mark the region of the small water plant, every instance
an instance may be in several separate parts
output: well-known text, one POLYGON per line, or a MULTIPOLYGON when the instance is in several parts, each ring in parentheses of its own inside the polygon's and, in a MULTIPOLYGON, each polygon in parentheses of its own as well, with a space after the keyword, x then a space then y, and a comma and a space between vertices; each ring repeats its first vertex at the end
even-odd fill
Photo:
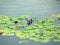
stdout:
POLYGON ((60 14, 54 14, 51 16, 53 16, 59 20, 60 20, 60 14))
MULTIPOLYGON (((20 38, 25 39, 27 38, 28 39, 40 42, 45 43, 49 42, 49 40, 50 42, 52 38, 54 42, 55 41, 60 42, 60 29, 57 28, 60 28, 60 24, 58 25, 59 24, 55 25, 54 23, 55 19, 53 18, 47 18, 43 20, 39 18, 34 17, 36 18, 32 18, 32 24, 30 25, 28 25, 25 19, 26 17, 30 18, 30 16, 25 14, 26 15, 22 15, 14 18, 11 18, 7 16, 0 16, 0 35, 5 36, 5 35, 9 36, 13 36, 14 35, 20 38), (38 22, 36 23, 33 22, 38 22)), ((20 43, 23 42, 22 40, 20 43)))

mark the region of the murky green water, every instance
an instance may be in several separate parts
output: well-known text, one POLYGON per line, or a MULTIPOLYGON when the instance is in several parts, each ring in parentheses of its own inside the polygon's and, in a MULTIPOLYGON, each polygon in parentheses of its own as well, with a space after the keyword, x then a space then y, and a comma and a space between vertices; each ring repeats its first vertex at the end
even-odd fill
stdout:
MULTIPOLYGON (((44 19, 44 17, 51 17, 52 14, 59 14, 60 12, 60 1, 58 0, 0 0, 0 15, 6 15, 11 17, 15 17, 23 14, 28 14, 32 16, 30 17, 38 17, 44 19)), ((7 37, 9 36, 0 36, 0 45, 35 45, 33 44, 40 45, 60 45, 60 42, 54 42, 52 41, 45 44, 39 42, 31 41, 28 43, 23 43, 19 44, 18 41, 23 39, 20 39, 14 36, 10 37, 11 36, 7 37)), ((60 22, 55 22, 58 23, 60 22)))

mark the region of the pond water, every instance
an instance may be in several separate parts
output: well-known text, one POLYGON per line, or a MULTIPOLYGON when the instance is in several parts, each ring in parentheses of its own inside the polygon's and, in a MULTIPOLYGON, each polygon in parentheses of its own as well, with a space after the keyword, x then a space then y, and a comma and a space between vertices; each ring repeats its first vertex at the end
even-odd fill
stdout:
MULTIPOLYGON (((36 17, 44 19, 44 17, 53 17, 50 15, 55 14, 59 14, 60 12, 60 1, 58 0, 0 0, 0 15, 6 15, 11 17, 15 17, 19 16, 23 14, 28 14, 32 17, 36 17)), ((0 36, 0 45, 35 45, 33 44, 40 45, 60 45, 60 42, 55 42, 51 41, 47 43, 43 44, 45 43, 42 43, 29 40, 31 41, 28 43, 23 43, 19 44, 18 41, 23 39, 19 39, 19 38, 15 36, 10 36, 12 37, 8 36, 0 36)), ((57 22, 56 21, 56 23, 57 23, 57 22)), ((59 22, 58 21, 58 23, 59 23, 59 22)))

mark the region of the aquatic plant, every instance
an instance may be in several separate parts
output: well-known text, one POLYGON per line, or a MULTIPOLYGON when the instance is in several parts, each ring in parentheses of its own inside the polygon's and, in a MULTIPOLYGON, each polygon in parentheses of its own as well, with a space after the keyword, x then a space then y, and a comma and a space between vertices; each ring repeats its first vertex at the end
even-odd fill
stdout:
POLYGON ((59 20, 60 18, 60 14, 54 14, 51 16, 53 16, 59 20))
MULTIPOLYGON (((57 24, 57 26, 56 25, 54 25, 54 21, 56 20, 54 18, 46 18, 45 20, 42 20, 38 18, 32 18, 33 22, 32 22, 32 25, 28 25, 25 21, 27 20, 25 20, 26 17, 31 17, 29 15, 22 15, 16 18, 10 18, 6 16, 0 16, 1 18, 0 18, 0 28, 2 31, 0 31, 1 34, 2 35, 4 36, 7 35, 7 36, 13 36, 14 35, 20 38, 19 38, 26 39, 26 38, 31 40, 38 41, 38 42, 46 43, 52 40, 51 39, 54 39, 53 41, 59 41, 60 42, 59 40, 60 40, 60 30, 57 28, 60 27, 60 24, 59 25, 57 24), (34 22, 38 22, 37 23, 33 25, 34 22), (23 23, 24 21, 25 23, 23 23), (3 32, 2 34, 1 32, 3 32), (7 19, 5 20, 5 19, 7 19), (25 28, 23 29, 23 28, 25 28), (3 20, 2 20, 3 19, 3 20), (56 39, 55 39, 56 38, 56 39), (59 39, 59 40, 58 39, 59 39)), ((21 43, 24 41, 20 42, 21 43)))

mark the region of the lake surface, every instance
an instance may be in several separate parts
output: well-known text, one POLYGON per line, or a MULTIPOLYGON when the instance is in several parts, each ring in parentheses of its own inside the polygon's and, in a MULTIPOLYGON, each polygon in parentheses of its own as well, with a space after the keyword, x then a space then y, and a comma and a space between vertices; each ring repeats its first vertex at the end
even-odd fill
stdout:
MULTIPOLYGON (((11 17, 15 17, 19 16, 23 14, 28 14, 32 17, 37 17, 42 18, 47 17, 51 17, 52 14, 59 14, 60 12, 60 0, 0 0, 0 15, 6 15, 11 17)), ((0 45, 35 45, 33 44, 40 45, 60 45, 60 42, 54 42, 52 41, 45 44, 43 43, 33 41, 29 40, 31 41, 28 43, 23 43, 19 44, 18 41, 23 39, 19 39, 19 38, 15 36, 9 37, 11 36, 0 36, 0 45)))

